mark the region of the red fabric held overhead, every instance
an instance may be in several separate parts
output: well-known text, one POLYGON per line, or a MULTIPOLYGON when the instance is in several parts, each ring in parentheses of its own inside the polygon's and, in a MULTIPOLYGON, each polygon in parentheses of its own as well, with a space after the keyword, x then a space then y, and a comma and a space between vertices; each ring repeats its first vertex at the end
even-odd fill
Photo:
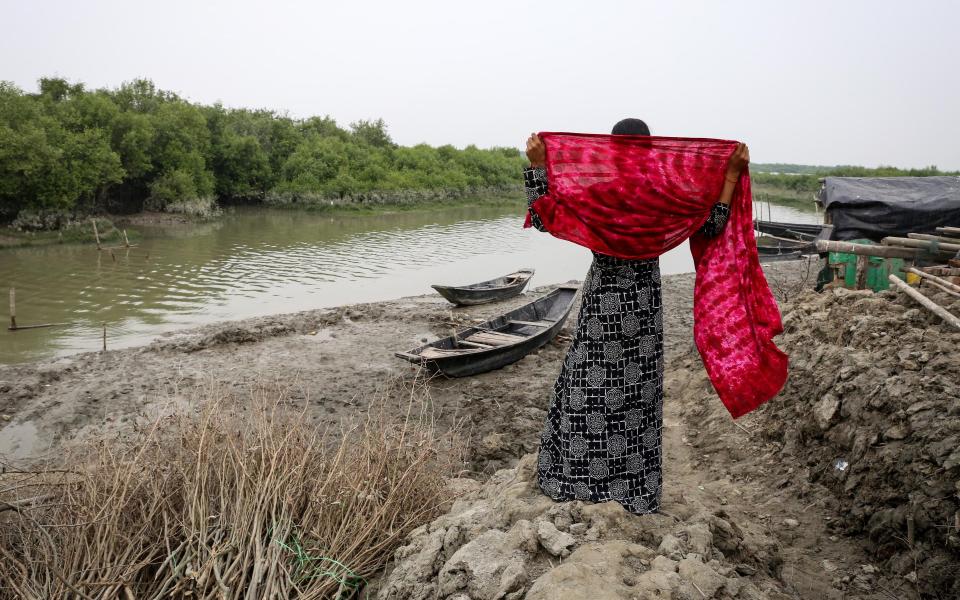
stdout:
POLYGON ((533 207, 549 233, 602 254, 629 259, 654 259, 689 238, 696 270, 694 302, 694 338, 708 374, 723 404, 734 418, 746 414, 777 394, 787 379, 788 358, 772 341, 782 330, 780 313, 762 271, 753 233, 749 172, 741 173, 730 207, 729 219, 721 234, 711 239, 697 233, 721 194, 727 162, 737 142, 710 139, 559 133, 541 133, 547 152, 548 194, 536 200, 533 207))

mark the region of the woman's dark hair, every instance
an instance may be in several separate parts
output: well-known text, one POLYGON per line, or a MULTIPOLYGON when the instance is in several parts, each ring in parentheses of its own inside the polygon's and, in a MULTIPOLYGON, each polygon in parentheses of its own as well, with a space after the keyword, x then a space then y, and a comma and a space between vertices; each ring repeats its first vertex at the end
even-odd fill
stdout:
POLYGON ((651 135, 648 126, 643 120, 634 118, 626 118, 615 124, 611 133, 615 135, 642 135, 647 136, 651 135))

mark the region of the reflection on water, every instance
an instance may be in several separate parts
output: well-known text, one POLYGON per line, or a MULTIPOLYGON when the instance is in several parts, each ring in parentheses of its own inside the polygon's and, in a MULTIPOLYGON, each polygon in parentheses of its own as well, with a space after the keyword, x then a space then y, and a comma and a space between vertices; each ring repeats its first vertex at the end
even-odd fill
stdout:
MULTIPOLYGON (((99 253, 93 246, 53 246, 0 251, 0 284, 17 286, 18 324, 70 322, 66 327, 0 333, 0 363, 20 362, 100 348, 102 327, 106 323, 110 349, 146 343, 162 332, 211 322, 428 293, 432 283, 461 284, 492 278, 524 266, 537 269, 532 286, 582 278, 591 261, 589 251, 539 232, 523 229, 520 209, 476 207, 367 216, 329 216, 307 212, 254 209, 235 210, 216 223, 148 230, 138 247, 99 253)), ((689 252, 684 245, 661 257, 661 269, 666 274, 693 270, 689 252)), ((777 220, 814 221, 815 215, 775 205, 772 216, 777 220)))

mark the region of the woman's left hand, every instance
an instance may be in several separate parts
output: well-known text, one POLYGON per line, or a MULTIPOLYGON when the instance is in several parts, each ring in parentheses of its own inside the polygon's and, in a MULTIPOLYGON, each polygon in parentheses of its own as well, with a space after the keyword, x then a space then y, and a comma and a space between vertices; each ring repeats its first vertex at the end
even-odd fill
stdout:
POLYGON ((532 133, 527 141, 526 148, 526 154, 530 163, 531 167, 545 167, 546 153, 545 146, 541 138, 536 133, 532 133))
POLYGON ((729 180, 737 181, 741 173, 748 165, 750 160, 748 146, 744 143, 738 143, 737 147, 729 159, 725 176, 729 180))

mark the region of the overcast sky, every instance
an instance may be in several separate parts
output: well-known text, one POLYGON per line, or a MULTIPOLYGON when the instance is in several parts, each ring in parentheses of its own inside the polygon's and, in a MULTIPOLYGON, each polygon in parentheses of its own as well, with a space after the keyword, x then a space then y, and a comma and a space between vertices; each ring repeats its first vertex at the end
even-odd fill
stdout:
POLYGON ((196 102, 285 110, 295 117, 329 114, 343 124, 362 118, 384 118, 394 139, 401 144, 520 145, 531 130, 606 132, 622 116, 647 119, 654 134, 730 138, 749 142, 755 162, 960 167, 960 2, 947 0, 763 2, 759 1, 501 2, 343 1, 162 0, 153 2, 90 0, 1 0, 4 32, 0 38, 0 77, 33 92, 40 76, 61 76, 97 88, 143 76, 196 102))

